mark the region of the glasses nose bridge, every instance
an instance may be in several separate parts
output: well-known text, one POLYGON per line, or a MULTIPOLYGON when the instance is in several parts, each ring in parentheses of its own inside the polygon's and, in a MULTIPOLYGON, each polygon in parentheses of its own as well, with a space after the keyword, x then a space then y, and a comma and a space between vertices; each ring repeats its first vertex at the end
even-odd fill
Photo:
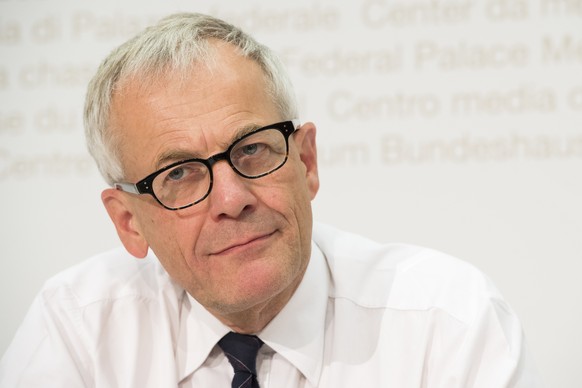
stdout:
POLYGON ((232 168, 236 171, 231 161, 229 155, 229 150, 226 151, 222 152, 214 155, 206 159, 208 166, 212 174, 212 169, 214 165, 220 161, 226 161, 229 165, 232 168))

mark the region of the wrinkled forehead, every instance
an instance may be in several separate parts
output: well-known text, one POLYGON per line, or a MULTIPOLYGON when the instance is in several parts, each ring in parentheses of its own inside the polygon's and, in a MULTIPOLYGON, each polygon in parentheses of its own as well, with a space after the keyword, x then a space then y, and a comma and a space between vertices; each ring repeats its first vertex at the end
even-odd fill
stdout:
POLYGON ((262 67, 254 60, 241 54, 239 48, 221 41, 217 41, 209 46, 204 55, 188 63, 176 62, 181 65, 170 62, 164 63, 157 69, 144 68, 120 78, 113 90, 110 109, 110 124, 112 131, 123 132, 123 127, 119 125, 120 118, 132 110, 122 109, 128 104, 147 101, 151 103, 155 95, 158 100, 168 97, 171 93, 164 94, 163 91, 171 88, 174 97, 180 92, 185 96, 193 96, 198 95, 201 100, 207 95, 216 94, 230 86, 248 87, 250 85, 258 85, 261 93, 265 93, 272 100, 271 84, 262 67))
POLYGON ((154 161, 160 153, 175 149, 180 152, 195 148, 197 152, 211 152, 233 139, 230 133, 250 125, 268 124, 279 118, 278 110, 269 94, 265 74, 257 63, 240 55, 231 47, 217 47, 211 61, 203 64, 193 64, 189 71, 177 72, 166 71, 151 78, 142 75, 129 78, 115 92, 111 109, 111 126, 119 148, 119 154, 124 170, 147 159, 151 165, 143 170, 149 170, 157 165, 154 161))

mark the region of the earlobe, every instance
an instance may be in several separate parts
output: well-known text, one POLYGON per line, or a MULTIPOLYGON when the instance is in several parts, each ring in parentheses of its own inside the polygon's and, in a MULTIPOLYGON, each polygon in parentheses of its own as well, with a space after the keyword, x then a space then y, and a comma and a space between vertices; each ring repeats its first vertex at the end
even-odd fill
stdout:
POLYGON ((303 124, 297 134, 297 141, 301 160, 306 168, 306 175, 307 185, 311 195, 311 199, 314 199, 319 189, 319 182, 317 160, 316 135, 316 128, 314 124, 308 121, 307 123, 303 124))
POLYGON ((114 189, 107 189, 102 192, 101 199, 117 231, 119 237, 126 250, 136 258, 143 258, 147 255, 148 249, 148 245, 139 228, 135 219, 133 210, 128 206, 127 199, 123 197, 123 193, 114 189))

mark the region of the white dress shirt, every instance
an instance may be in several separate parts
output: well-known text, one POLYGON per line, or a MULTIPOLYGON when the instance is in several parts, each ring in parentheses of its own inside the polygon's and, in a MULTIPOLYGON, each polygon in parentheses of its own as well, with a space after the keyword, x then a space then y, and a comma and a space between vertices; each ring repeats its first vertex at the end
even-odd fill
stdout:
MULTIPOLYGON (((321 225, 316 225, 311 259, 302 283, 284 309, 258 334, 264 343, 257 358, 258 380, 262 388, 305 387, 486 388, 516 387, 527 388, 539 386, 526 356, 520 323, 510 308, 486 277, 470 265, 441 253, 422 248, 397 244, 383 245, 321 225)), ((120 249, 97 256, 58 275, 47 282, 37 297, 0 364, 0 387, 194 387, 229 388, 234 371, 216 343, 229 330, 180 287, 173 283, 154 256, 139 261, 120 249)))

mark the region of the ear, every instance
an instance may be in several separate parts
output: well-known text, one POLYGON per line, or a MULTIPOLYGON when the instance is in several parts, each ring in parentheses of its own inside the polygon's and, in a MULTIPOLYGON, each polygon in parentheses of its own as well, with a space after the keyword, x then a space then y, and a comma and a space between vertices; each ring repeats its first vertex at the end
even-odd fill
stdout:
POLYGON ((308 188, 311 194, 311 199, 314 199, 319 189, 319 180, 317 162, 316 135, 316 128, 314 124, 309 122, 303 124, 295 135, 295 139, 299 150, 300 158, 306 169, 306 176, 308 188))
POLYGON ((103 191, 101 197, 104 205, 110 217, 114 224, 121 241, 128 252, 137 258, 143 258, 147 255, 148 249, 148 244, 140 231, 136 218, 135 220, 134 212, 129 203, 124 193, 118 190, 110 188, 103 191))

